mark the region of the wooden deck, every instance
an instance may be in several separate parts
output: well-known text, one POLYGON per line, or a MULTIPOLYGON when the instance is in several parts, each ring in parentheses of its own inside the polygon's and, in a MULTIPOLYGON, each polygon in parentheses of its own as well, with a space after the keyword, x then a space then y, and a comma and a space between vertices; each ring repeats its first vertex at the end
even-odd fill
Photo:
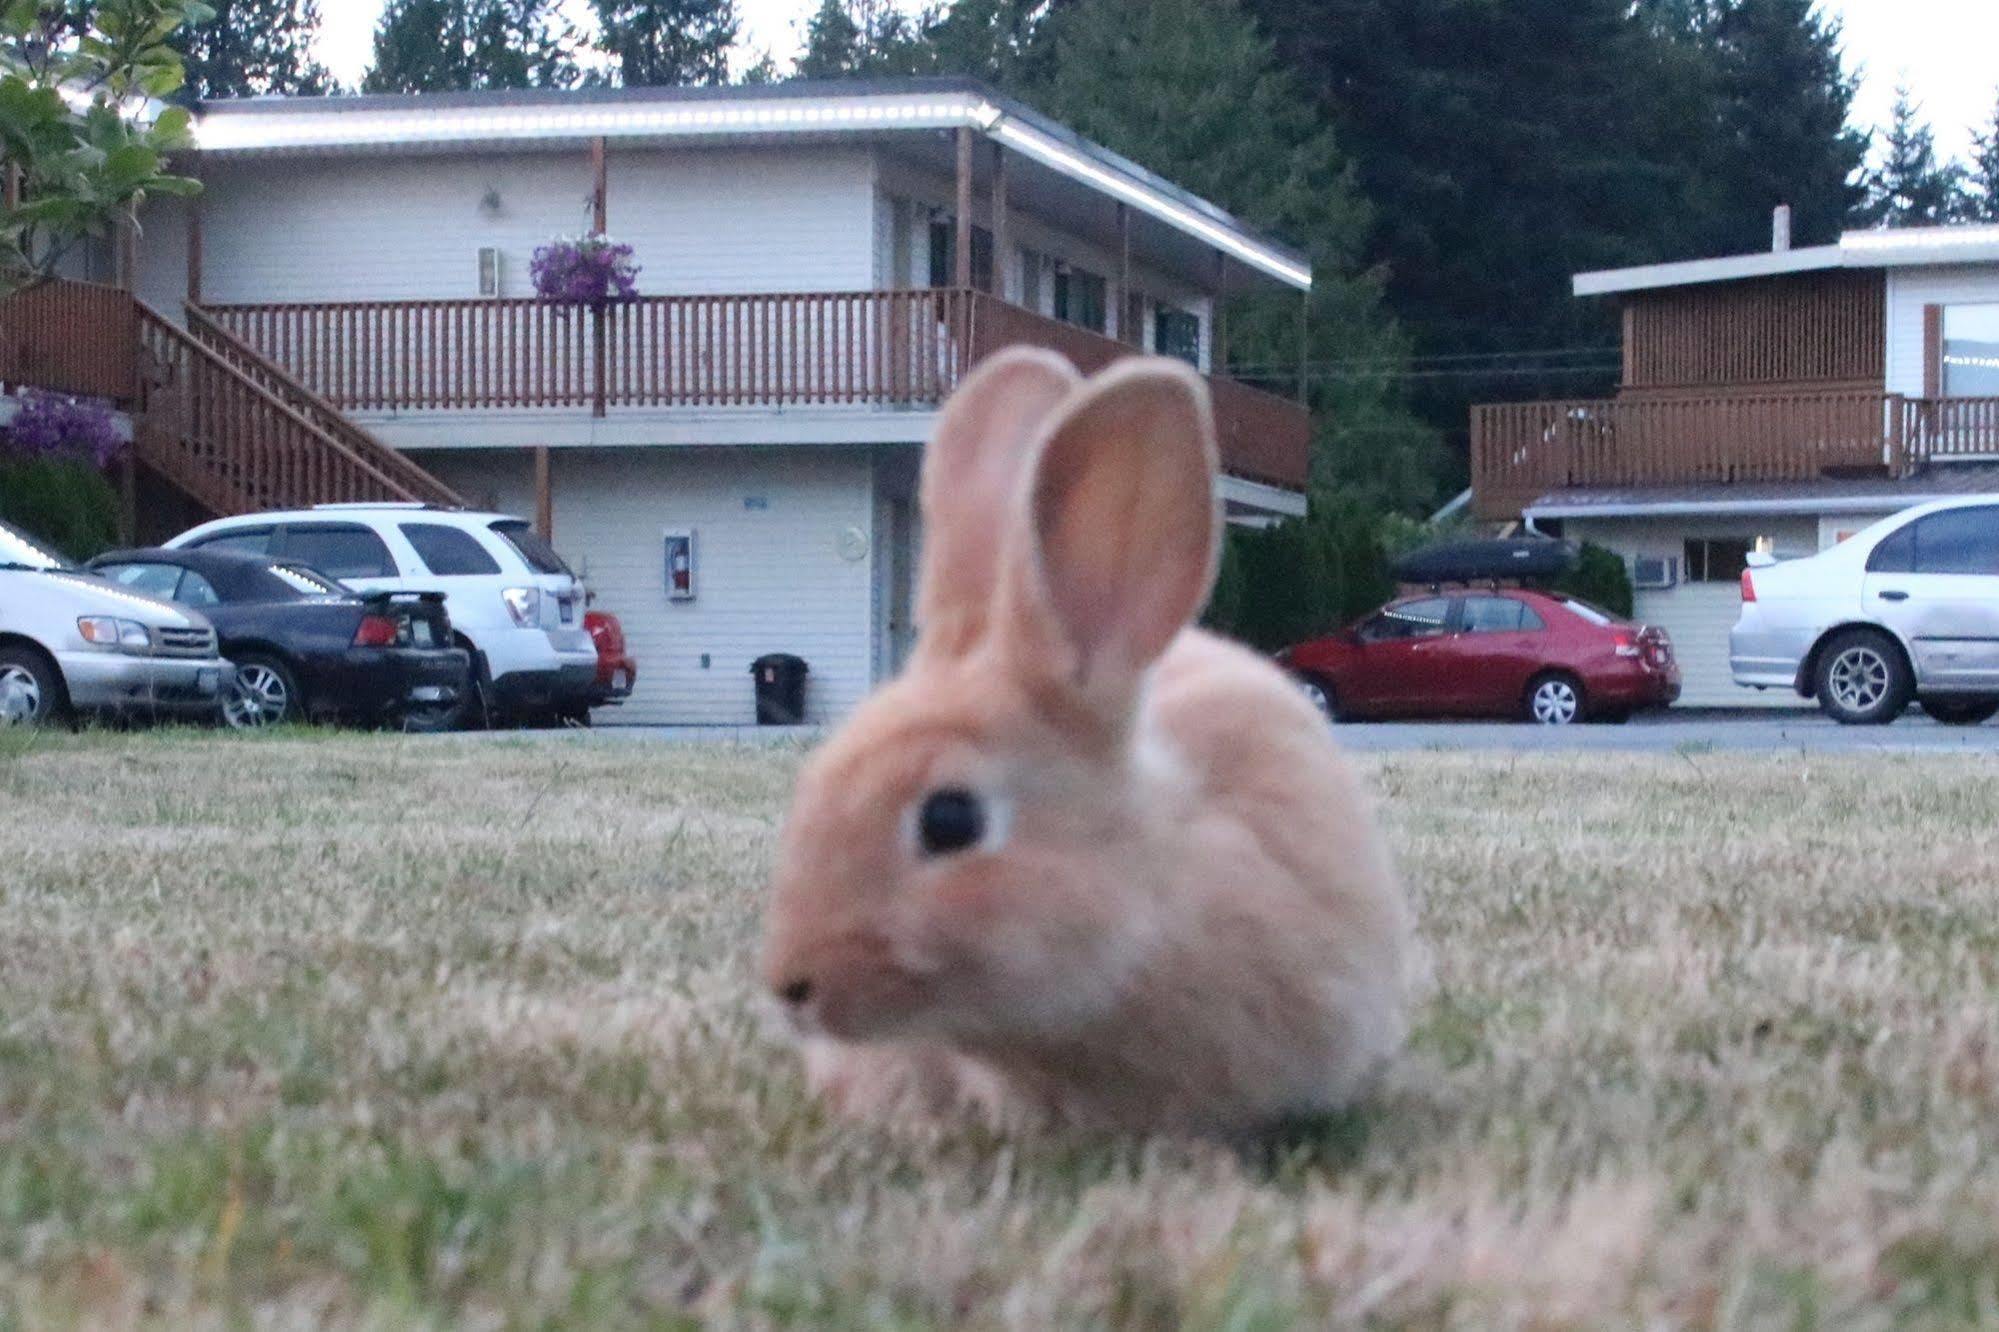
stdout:
POLYGON ((1999 456, 1999 398, 1913 398, 1877 391, 1842 390, 1790 392, 1718 392, 1475 406, 1471 422, 1471 469, 1477 514, 1491 520, 1511 519, 1539 496, 1564 488, 1640 486, 1739 481, 1802 481, 1868 475, 1902 477, 1933 461, 1999 456))
MULTIPOLYGON (((605 414, 622 409, 733 408, 936 407, 973 364, 1001 347, 1022 343, 1052 347, 1089 372, 1135 352, 1132 347, 966 288, 646 297, 593 314, 526 298, 211 306, 205 312, 217 326, 341 413, 496 409, 570 409, 605 414)), ((1303 406, 1230 380, 1212 377, 1225 468, 1236 475, 1293 489, 1305 486, 1309 468, 1311 422, 1303 406)))

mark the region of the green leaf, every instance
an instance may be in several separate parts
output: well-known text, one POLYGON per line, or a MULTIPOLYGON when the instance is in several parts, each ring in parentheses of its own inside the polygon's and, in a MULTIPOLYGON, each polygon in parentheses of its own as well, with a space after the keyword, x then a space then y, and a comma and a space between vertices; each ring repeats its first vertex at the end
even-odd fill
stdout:
POLYGON ((24 37, 35 27, 39 9, 39 0, 11 0, 0 13, 0 34, 17 39, 24 37))
POLYGON ((162 175, 154 178, 149 184, 149 188, 154 192, 165 195, 184 198, 197 196, 202 192, 203 184, 198 180, 185 177, 162 175))

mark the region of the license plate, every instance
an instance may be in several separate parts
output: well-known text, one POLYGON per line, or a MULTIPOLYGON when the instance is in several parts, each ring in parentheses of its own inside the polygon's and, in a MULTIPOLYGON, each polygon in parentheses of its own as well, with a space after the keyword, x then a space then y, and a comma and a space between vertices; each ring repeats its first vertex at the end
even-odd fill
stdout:
POLYGON ((569 601, 559 602, 561 623, 565 625, 573 623, 574 617, 574 604, 569 601))
POLYGON ((629 678, 626 672, 622 670, 614 671, 612 679, 612 690, 621 692, 629 688, 629 678))
POLYGON ((198 692, 204 694, 213 694, 219 691, 220 674, 218 670, 208 669, 198 670, 195 679, 195 687, 198 692))

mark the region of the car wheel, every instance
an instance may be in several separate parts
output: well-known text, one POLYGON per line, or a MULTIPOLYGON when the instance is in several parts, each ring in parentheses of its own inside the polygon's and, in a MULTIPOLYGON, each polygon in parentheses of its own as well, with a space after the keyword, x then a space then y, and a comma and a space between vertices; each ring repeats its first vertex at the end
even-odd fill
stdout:
POLYGON ((22 647, 0 648, 0 727, 41 725, 63 721, 68 713, 67 697, 59 670, 38 652, 22 647))
POLYGON ((1921 700, 1921 706, 1926 714, 1942 725, 1977 726, 1999 714, 1999 699, 1981 698, 1928 698, 1921 700))
POLYGON ((1526 710, 1528 720, 1541 725, 1568 725, 1581 720, 1584 710, 1584 698, 1581 685, 1574 677, 1559 673, 1550 673, 1539 677, 1529 685, 1526 710))
POLYGON ((1339 721, 1336 696, 1333 686, 1322 678, 1311 675, 1300 675, 1295 677, 1297 686, 1306 698, 1328 722, 1339 721))
POLYGON ((1820 653, 1815 673, 1816 691, 1822 710, 1840 724, 1871 725, 1890 723, 1906 709, 1913 691, 1912 675, 1898 647, 1882 633, 1864 629, 1846 631, 1835 636, 1820 653))
POLYGON ((249 655, 236 661, 235 677, 223 705, 223 718, 232 729, 254 730, 297 720, 302 714, 302 702, 295 675, 281 660, 271 656, 249 655))

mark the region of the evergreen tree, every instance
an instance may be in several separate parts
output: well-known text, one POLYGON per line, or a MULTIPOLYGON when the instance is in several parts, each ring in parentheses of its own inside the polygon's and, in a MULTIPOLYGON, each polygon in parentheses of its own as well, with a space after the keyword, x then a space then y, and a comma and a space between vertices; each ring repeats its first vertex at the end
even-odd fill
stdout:
POLYGON ((274 94, 315 95, 332 91, 333 77, 312 56, 311 47, 318 34, 320 20, 318 0, 208 0, 214 17, 187 26, 176 41, 183 54, 186 79, 180 98, 194 100, 274 94))
POLYGON ((939 19, 936 9, 912 18, 892 0, 823 0, 806 24, 804 49, 795 68, 796 77, 816 79, 899 76, 930 72, 934 64, 933 52, 925 45, 926 30, 939 19))
POLYGON ((1999 105, 1995 105, 1994 113, 1984 128, 1973 133, 1973 152, 1965 178, 1963 217, 1969 220, 1999 223, 1999 105))
POLYGON ((1866 201, 1860 217, 1871 225, 1890 227, 1932 225, 1951 220, 1962 207, 1960 167, 1939 161, 1935 150, 1933 131, 1920 117, 1920 109, 1905 86, 1897 90, 1878 165, 1868 174, 1866 201))
POLYGON ((560 18, 558 0, 390 0, 374 36, 374 62, 362 81, 364 92, 429 92, 496 88, 569 87, 577 83, 581 75, 573 54, 577 38, 573 28, 560 18))
POLYGON ((618 81, 625 86, 717 85, 727 82, 729 56, 737 38, 738 26, 734 0, 592 0, 598 24, 597 46, 611 58, 618 81))
POLYGON ((1838 22, 1819 16, 1813 0, 1727 0, 1698 35, 1714 62, 1714 123, 1699 165, 1710 180, 1715 211, 1700 237, 1701 253, 1734 253, 1762 248, 1767 241, 1769 212, 1779 203, 1791 205, 1793 234, 1799 244, 1831 243, 1864 197, 1862 175, 1868 139, 1848 124, 1856 82, 1843 68, 1838 22))
MULTIPOLYGON (((1019 88, 1031 103, 1089 137, 1309 250, 1317 278, 1311 295, 1310 356, 1315 361, 1380 364, 1402 356, 1401 340, 1380 309, 1380 284, 1362 256, 1372 217, 1334 140, 1236 0, 1078 0, 1051 16, 1032 41, 1048 41, 1046 80, 1019 88)), ((1377 378, 1317 380, 1311 403, 1320 428, 1313 466, 1318 484, 1362 489, 1395 506, 1425 504, 1436 492, 1430 436, 1402 411, 1398 395, 1377 378)), ((1287 294, 1243 301, 1230 312, 1230 356, 1236 370, 1287 391, 1296 387, 1298 297, 1287 294)))

